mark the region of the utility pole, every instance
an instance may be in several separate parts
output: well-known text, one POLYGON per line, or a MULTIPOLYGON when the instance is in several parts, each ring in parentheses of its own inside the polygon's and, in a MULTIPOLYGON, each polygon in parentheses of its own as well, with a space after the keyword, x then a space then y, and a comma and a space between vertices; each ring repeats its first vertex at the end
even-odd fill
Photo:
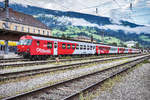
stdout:
POLYGON ((5 0, 5 4, 6 16, 6 20, 9 20, 9 0, 5 0))
POLYGON ((104 44, 104 30, 102 30, 102 41, 104 44))
POLYGON ((132 12, 133 5, 132 4, 132 0, 130 0, 130 9, 132 12))
MULTIPOLYGON (((100 31, 102 32, 102 41, 104 44, 104 30, 100 31)), ((98 8, 96 8, 96 13, 98 17, 98 8)), ((102 26, 102 25, 101 24, 101 26, 102 26)))
POLYGON ((96 8, 96 14, 98 14, 98 8, 96 8))
MULTIPOLYGON (((9 28, 9 24, 8 26, 9 18, 9 0, 5 0, 5 5, 6 17, 6 24, 5 25, 8 30, 9 28)), ((5 54, 8 54, 9 51, 8 46, 8 40, 6 40, 5 43, 5 54)))

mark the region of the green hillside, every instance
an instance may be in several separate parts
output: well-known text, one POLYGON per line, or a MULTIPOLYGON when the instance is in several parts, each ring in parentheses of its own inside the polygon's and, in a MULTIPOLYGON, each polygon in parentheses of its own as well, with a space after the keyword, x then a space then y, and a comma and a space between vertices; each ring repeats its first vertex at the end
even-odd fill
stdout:
POLYGON ((150 42, 150 37, 148 36, 143 35, 139 37, 141 38, 140 39, 147 42, 150 42))
MULTIPOLYGON (((102 42, 102 34, 97 34, 97 31, 94 29, 89 29, 89 27, 84 26, 81 28, 77 27, 73 26, 75 27, 71 26, 67 26, 65 30, 55 29, 52 30, 52 32, 53 36, 57 37, 61 37, 64 36, 70 38, 72 38, 80 36, 86 36, 90 38, 92 35, 94 39, 95 40, 98 42, 102 42)), ((123 41, 122 41, 119 39, 115 37, 107 36, 106 37, 104 33, 104 43, 107 44, 111 44, 116 43, 118 45, 122 45, 123 41)))

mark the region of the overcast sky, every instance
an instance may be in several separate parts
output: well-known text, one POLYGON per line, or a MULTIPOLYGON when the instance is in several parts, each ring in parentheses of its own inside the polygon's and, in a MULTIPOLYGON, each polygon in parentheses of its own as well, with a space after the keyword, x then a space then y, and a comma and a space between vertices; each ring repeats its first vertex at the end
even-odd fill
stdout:
MULTIPOLYGON (((150 0, 10 0, 10 3, 17 3, 21 4, 25 6, 27 5, 31 5, 40 7, 49 9, 67 11, 73 11, 85 13, 97 15, 102 16, 110 17, 115 20, 122 19, 130 21, 138 24, 142 24, 150 26, 150 0), (132 1, 132 10, 130 10, 130 4, 132 1), (96 13, 96 8, 98 8, 98 13, 96 13)), ((4 1, 5 0, 0 0, 0 1, 4 1)))

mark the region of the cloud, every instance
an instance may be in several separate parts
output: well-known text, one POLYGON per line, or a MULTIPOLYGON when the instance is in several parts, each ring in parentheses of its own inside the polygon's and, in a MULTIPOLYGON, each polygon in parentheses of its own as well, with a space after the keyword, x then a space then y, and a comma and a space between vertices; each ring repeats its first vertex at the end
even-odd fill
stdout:
POLYGON ((60 22, 64 23, 68 21, 73 25, 76 26, 86 26, 93 27, 102 28, 102 27, 96 24, 91 23, 81 18, 76 18, 64 17, 60 17, 59 16, 58 21, 62 21, 60 22))
POLYGON ((142 33, 146 33, 150 34, 150 26, 139 27, 131 28, 126 26, 116 25, 107 25, 103 26, 108 28, 107 29, 117 30, 115 31, 122 30, 126 32, 124 33, 133 33, 131 32, 138 34, 142 33))
POLYGON ((150 1, 146 1, 146 5, 149 9, 150 7, 150 1))
MULTIPOLYGON (((134 22, 134 21, 129 18, 130 17, 135 19, 139 19, 138 18, 130 16, 130 13, 135 14, 141 12, 149 13, 149 11, 143 11, 143 9, 150 8, 150 0, 132 0, 133 10, 134 11, 130 11, 130 0, 10 0, 10 3, 16 3, 21 4, 25 6, 30 5, 39 7, 44 8, 56 10, 70 11, 74 11, 78 12, 91 14, 96 15, 104 16, 108 17, 112 17, 113 21, 120 22, 117 20, 123 19, 121 20, 126 20, 134 22), (95 9, 98 8, 98 12, 97 15, 95 9)), ((139 22, 144 22, 141 19, 139 22)), ((150 21, 149 20, 149 19, 143 19, 146 20, 150 21)), ((0 0, 0 1, 4 1, 5 0, 0 0)), ((147 23, 144 24, 148 24, 148 21, 147 23)), ((144 21, 145 22, 147 21, 144 21)))
POLYGON ((128 33, 134 33, 138 34, 142 33, 146 33, 150 34, 150 25, 148 26, 149 25, 145 26, 138 27, 132 28, 127 26, 117 25, 109 25, 99 26, 101 25, 91 23, 81 18, 75 18, 63 17, 59 17, 58 20, 63 22, 64 23, 68 21, 72 23, 72 25, 77 26, 83 26, 96 27, 100 29, 105 29, 105 30, 109 29, 119 31, 117 30, 121 30, 125 31, 126 35, 128 33))

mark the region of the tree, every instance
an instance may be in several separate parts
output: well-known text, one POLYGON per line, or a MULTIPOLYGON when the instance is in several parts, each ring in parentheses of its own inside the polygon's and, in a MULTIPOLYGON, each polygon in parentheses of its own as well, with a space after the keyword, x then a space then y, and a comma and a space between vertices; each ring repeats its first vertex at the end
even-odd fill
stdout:
POLYGON ((61 34, 63 35, 60 37, 65 39, 66 38, 65 34, 61 34))
POLYGON ((138 42, 137 44, 136 42, 135 47, 137 49, 140 47, 138 42))
POLYGON ((110 45, 114 46, 117 46, 117 43, 114 42, 110 45))

